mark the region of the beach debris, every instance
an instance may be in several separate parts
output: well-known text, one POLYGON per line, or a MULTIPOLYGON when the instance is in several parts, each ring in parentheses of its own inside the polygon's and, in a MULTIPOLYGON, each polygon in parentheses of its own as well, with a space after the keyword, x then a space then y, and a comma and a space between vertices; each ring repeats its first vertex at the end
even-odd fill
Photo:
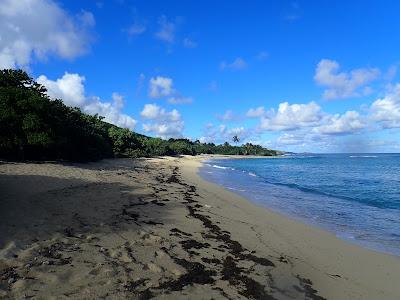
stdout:
POLYGON ((211 276, 215 276, 217 273, 213 270, 207 270, 203 264, 197 262, 193 262, 183 259, 178 258, 173 256, 171 257, 177 264, 181 266, 185 269, 187 273, 183 274, 179 278, 175 280, 171 280, 167 281, 160 285, 159 289, 164 289, 172 291, 177 291, 182 290, 185 286, 195 284, 210 284, 215 282, 215 279, 211 276))
POLYGON ((17 267, 6 267, 6 268, 0 271, 0 282, 6 282, 6 283, 8 286, 9 289, 13 283, 14 283, 22 277, 17 273, 16 268, 17 267))
POLYGON ((325 300, 327 299, 323 297, 318 295, 318 291, 313 288, 312 287, 313 282, 309 279, 303 278, 299 275, 296 276, 299 281, 301 288, 294 286, 295 288, 299 289, 305 293, 305 295, 308 299, 317 300, 325 300))
POLYGON ((185 232, 180 230, 177 228, 173 228, 169 231, 173 233, 173 234, 170 235, 180 236, 182 235, 186 236, 190 237, 188 236, 192 236, 192 234, 188 233, 185 232))
POLYGON ((210 244, 208 243, 202 243, 192 239, 188 240, 186 240, 180 241, 180 245, 181 244, 183 249, 187 250, 194 249, 192 248, 196 249, 209 248, 210 246, 210 244))

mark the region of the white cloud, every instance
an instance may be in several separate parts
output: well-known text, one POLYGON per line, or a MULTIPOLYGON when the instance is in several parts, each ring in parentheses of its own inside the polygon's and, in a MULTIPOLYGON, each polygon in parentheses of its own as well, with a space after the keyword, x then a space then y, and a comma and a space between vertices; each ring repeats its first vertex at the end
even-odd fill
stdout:
POLYGON ((327 134, 347 134, 354 133, 363 129, 366 127, 366 123, 363 120, 359 113, 355 111, 348 111, 341 115, 339 113, 332 116, 327 116, 322 120, 322 124, 313 129, 316 133, 327 134))
POLYGON ((164 109, 159 106, 155 104, 146 104, 143 109, 141 113, 141 116, 147 119, 161 121, 180 121, 181 119, 180 113, 175 109, 174 109, 170 112, 165 111, 165 109, 164 109))
POLYGON ((87 99, 85 95, 84 86, 85 77, 81 76, 78 74, 73 74, 66 72, 62 78, 57 79, 54 81, 49 79, 44 75, 39 76, 37 79, 38 83, 45 86, 48 90, 48 94, 51 98, 55 98, 62 99, 65 104, 69 106, 78 107, 83 107, 87 99))
POLYGON ((84 81, 86 79, 78 74, 65 73, 62 78, 54 80, 49 80, 46 76, 42 75, 37 78, 37 82, 41 84, 47 88, 49 97, 63 100, 66 105, 81 108, 83 112, 94 115, 97 114, 104 117, 106 122, 108 122, 124 128, 134 129, 136 125, 137 121, 122 112, 124 105, 123 97, 117 93, 112 93, 112 102, 104 102, 98 97, 87 97, 85 94, 84 81))
POLYGON ((199 45, 196 42, 188 38, 185 38, 183 41, 183 46, 186 48, 195 48, 199 45))
POLYGON ((175 37, 176 25, 172 22, 168 21, 167 17, 166 16, 162 16, 159 20, 160 30, 156 33, 155 37, 159 39, 170 44, 174 43, 175 39, 175 37))
POLYGON ((51 0, 1 0, 0 5, 0 68, 9 68, 26 67, 35 59, 45 60, 49 55, 55 55, 65 59, 72 59, 83 54, 88 50, 91 40, 89 29, 95 25, 95 21, 92 13, 83 11, 78 15, 73 18, 55 2, 51 0))
POLYGON ((174 89, 173 84, 173 79, 166 77, 158 76, 150 79, 149 84, 149 97, 155 99, 159 99, 164 97, 168 97, 167 101, 171 104, 188 104, 193 102, 193 98, 189 97, 182 96, 178 91, 174 89))
POLYGON ((259 106, 261 107, 253 108, 255 109, 251 108, 249 109, 246 114, 246 117, 251 118, 255 118, 263 116, 265 114, 265 110, 263 106, 259 106))
POLYGON ((383 128, 400 128, 400 83, 398 83, 388 91, 386 95, 382 98, 378 99, 372 103, 371 108, 371 119, 381 124, 383 128))
POLYGON ((380 72, 378 69, 374 68, 355 69, 349 72, 339 72, 340 67, 338 63, 335 61, 327 59, 322 59, 317 66, 314 78, 319 85, 327 87, 322 96, 326 99, 334 99, 354 97, 360 96, 366 94, 363 92, 369 92, 371 89, 361 90, 359 89, 374 80, 379 76, 380 72))
POLYGON ((184 129, 184 123, 179 112, 175 109, 169 112, 159 106, 155 104, 146 104, 141 112, 141 116, 150 122, 143 124, 143 129, 145 132, 149 132, 153 133, 157 136, 165 139, 173 137, 175 138, 182 137, 182 133, 184 129))
POLYGON ((278 145, 286 146, 287 145, 300 145, 304 143, 305 143, 305 141, 304 136, 299 135, 294 133, 283 133, 277 138, 276 143, 278 145))
POLYGON ((318 124, 322 117, 322 112, 320 106, 314 102, 311 102, 307 104, 294 104, 290 105, 288 102, 280 103, 277 113, 273 108, 263 116, 261 118, 260 129, 265 130, 275 131, 286 130, 293 130, 304 127, 309 127, 314 126, 318 124))
MULTIPOLYGON (((297 137, 300 131, 302 136, 306 136, 319 137, 331 135, 346 135, 360 132, 369 126, 366 118, 355 111, 347 111, 342 114, 330 114, 323 112, 320 106, 314 102, 306 104, 291 104, 284 102, 279 105, 278 111, 271 109, 260 117, 260 123, 258 129, 259 132, 269 131, 276 132, 283 132, 282 141, 288 140, 293 141, 295 136, 297 137), (290 131, 295 133, 288 133, 290 131)), ((290 142, 286 142, 288 145, 290 142)))
POLYGON ((173 81, 172 79, 167 77, 158 76, 150 79, 149 86, 149 97, 157 99, 160 98, 173 95, 176 92, 173 88, 173 81))
POLYGON ((248 65, 245 60, 239 57, 232 62, 231 63, 227 63, 224 61, 220 63, 220 69, 223 70, 231 70, 233 71, 242 70, 246 69, 248 65))

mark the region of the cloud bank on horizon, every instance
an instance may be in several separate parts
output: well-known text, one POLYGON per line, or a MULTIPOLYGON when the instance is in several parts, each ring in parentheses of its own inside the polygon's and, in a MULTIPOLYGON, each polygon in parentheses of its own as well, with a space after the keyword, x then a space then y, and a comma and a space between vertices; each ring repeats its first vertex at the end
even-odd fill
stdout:
MULTIPOLYGON (((400 152, 400 81, 397 73, 400 45, 392 35, 400 26, 400 21, 395 21, 394 7, 386 7, 372 1, 365 6, 374 6, 374 14, 369 19, 385 15, 388 21, 379 23, 379 28, 372 28, 368 21, 343 20, 344 24, 337 24, 336 16, 344 10, 332 10, 332 15, 321 20, 306 2, 296 2, 296 12, 291 11, 291 4, 255 2, 254 7, 246 6, 245 2, 230 3, 231 16, 224 9, 230 2, 222 1, 212 8, 219 18, 210 16, 204 25, 202 12, 193 3, 179 7, 167 6, 161 2, 153 6, 125 1, 100 1, 96 3, 71 3, 67 1, 39 0, 4 1, 0 2, 0 68, 23 68, 47 88, 50 97, 61 99, 68 105, 81 108, 85 113, 103 115, 107 122, 161 138, 186 137, 204 142, 221 143, 232 140, 232 135, 238 135, 243 143, 250 142, 269 147, 292 151, 344 152, 400 152), (379 52, 370 45, 386 41, 392 49, 379 52), (232 15, 248 16, 244 24, 231 24, 232 15), (300 39, 308 36, 315 38, 312 45, 300 39), (329 31, 329 39, 317 34, 329 31), (342 31, 351 25, 359 29, 342 31), (110 17, 117 21, 108 24, 110 17), (360 28, 367 32, 359 35, 360 28), (334 30, 332 26, 344 27, 334 30)), ((349 16, 356 7, 346 3, 349 16)), ((320 4, 320 12, 324 12, 326 4, 320 4)))

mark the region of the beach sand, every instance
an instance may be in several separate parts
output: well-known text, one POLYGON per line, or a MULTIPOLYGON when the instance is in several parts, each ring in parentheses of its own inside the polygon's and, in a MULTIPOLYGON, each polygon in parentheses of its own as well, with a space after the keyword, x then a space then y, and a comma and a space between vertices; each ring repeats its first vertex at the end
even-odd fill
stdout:
POLYGON ((327 232, 295 221, 255 205, 245 199, 199 177, 197 173, 202 160, 210 156, 146 159, 115 159, 86 164, 20 163, 0 163, 0 299, 258 299, 400 299, 400 258, 367 250, 340 240, 327 232))

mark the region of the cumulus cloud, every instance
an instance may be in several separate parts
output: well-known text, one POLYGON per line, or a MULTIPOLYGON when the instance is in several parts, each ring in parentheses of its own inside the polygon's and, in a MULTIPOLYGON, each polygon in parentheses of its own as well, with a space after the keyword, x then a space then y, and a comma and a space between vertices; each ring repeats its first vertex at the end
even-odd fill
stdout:
POLYGON ((88 49, 90 45, 91 39, 89 32, 91 27, 95 26, 95 20, 93 14, 89 12, 83 11, 78 16, 71 16, 55 2, 51 0, 4 0, 0 2, 0 68, 9 68, 26 67, 35 59, 44 60, 50 55, 55 55, 65 59, 72 59, 85 53, 88 49))
POLYGON ((175 39, 175 35, 176 27, 175 23, 168 21, 167 17, 163 15, 159 20, 159 24, 160 26, 159 31, 155 34, 156 38, 157 38, 165 42, 170 44, 174 43, 175 39))
POLYGON ((154 134, 159 137, 167 139, 172 137, 175 138, 182 137, 182 133, 184 129, 184 122, 181 117, 180 113, 175 109, 169 112, 159 106, 155 104, 146 104, 141 112, 141 116, 149 122, 143 124, 143 130, 154 134))
POLYGON ((189 97, 182 96, 173 86, 173 80, 168 77, 157 76, 150 79, 149 84, 149 97, 155 99, 159 99, 164 97, 168 97, 167 101, 171 104, 187 104, 192 103, 193 99, 189 97))
POLYGON ((156 99, 164 97, 174 95, 175 91, 173 88, 173 81, 172 79, 167 77, 158 76, 150 79, 149 86, 149 97, 156 99))
POLYGON ((371 89, 367 87, 365 90, 365 85, 373 81, 379 76, 380 72, 377 68, 369 68, 355 69, 349 72, 339 72, 340 66, 336 61, 326 59, 322 59, 317 66, 314 78, 318 85, 327 87, 323 94, 324 99, 334 99, 354 97, 360 96, 370 93, 371 89))
POLYGON ((326 116, 322 121, 320 125, 314 128, 315 133, 330 134, 345 134, 354 133, 363 129, 367 126, 363 119, 357 111, 348 111, 341 115, 337 114, 330 116, 326 116))
POLYGON ((181 117, 179 113, 176 109, 174 109, 170 112, 165 111, 165 109, 164 109, 159 106, 155 104, 146 104, 143 109, 141 113, 141 116, 146 119, 161 121, 178 121, 182 118, 181 117))
POLYGON ((239 57, 235 59, 230 63, 228 63, 224 61, 220 63, 220 69, 223 70, 230 70, 235 71, 242 70, 246 69, 248 65, 246 61, 240 57, 239 57))
POLYGON ((87 99, 84 90, 85 90, 84 85, 85 77, 78 74, 73 74, 66 72, 63 77, 55 80, 54 81, 49 79, 44 75, 42 75, 37 78, 37 82, 42 85, 46 87, 48 91, 48 95, 52 98, 62 99, 65 104, 69 106, 78 107, 83 107, 87 99))
POLYGON ((378 99, 372 103, 371 108, 371 119, 381 124, 383 128, 400 128, 400 82, 390 89, 383 98, 378 99))
POLYGON ((260 120, 260 129, 263 130, 277 131, 284 130, 293 130, 298 129, 304 127, 308 127, 313 126, 318 124, 322 117, 322 112, 320 106, 314 102, 311 102, 307 104, 293 104, 291 105, 287 102, 279 104, 278 112, 272 109, 262 116, 260 120))
MULTIPOLYGON (((276 132, 283 132, 284 134, 278 142, 289 144, 292 142, 295 143, 294 137, 298 137, 300 132, 302 137, 306 136, 315 138, 324 136, 343 135, 358 133, 368 127, 368 123, 365 116, 361 116, 357 111, 347 111, 342 114, 330 114, 322 111, 321 107, 313 101, 307 104, 291 104, 285 102, 280 104, 278 110, 271 109, 260 117, 260 123, 258 129, 259 132, 269 131, 276 132)), ((252 113, 256 111, 253 109, 252 113)))
POLYGON ((65 73, 61 78, 54 80, 48 79, 46 76, 42 75, 37 78, 37 82, 41 84, 47 88, 49 97, 63 100, 66 105, 81 108, 83 112, 94 115, 97 114, 104 117, 106 122, 108 122, 124 128, 134 129, 137 123, 138 122, 131 117, 121 112, 124 106, 124 101, 122 96, 117 93, 112 93, 112 101, 104 102, 98 97, 89 97, 85 95, 85 89, 84 85, 85 77, 81 76, 78 74, 65 73))
POLYGON ((265 114, 265 110, 263 106, 262 106, 255 108, 251 108, 247 111, 246 116, 246 117, 251 118, 255 118, 263 116, 265 114))

